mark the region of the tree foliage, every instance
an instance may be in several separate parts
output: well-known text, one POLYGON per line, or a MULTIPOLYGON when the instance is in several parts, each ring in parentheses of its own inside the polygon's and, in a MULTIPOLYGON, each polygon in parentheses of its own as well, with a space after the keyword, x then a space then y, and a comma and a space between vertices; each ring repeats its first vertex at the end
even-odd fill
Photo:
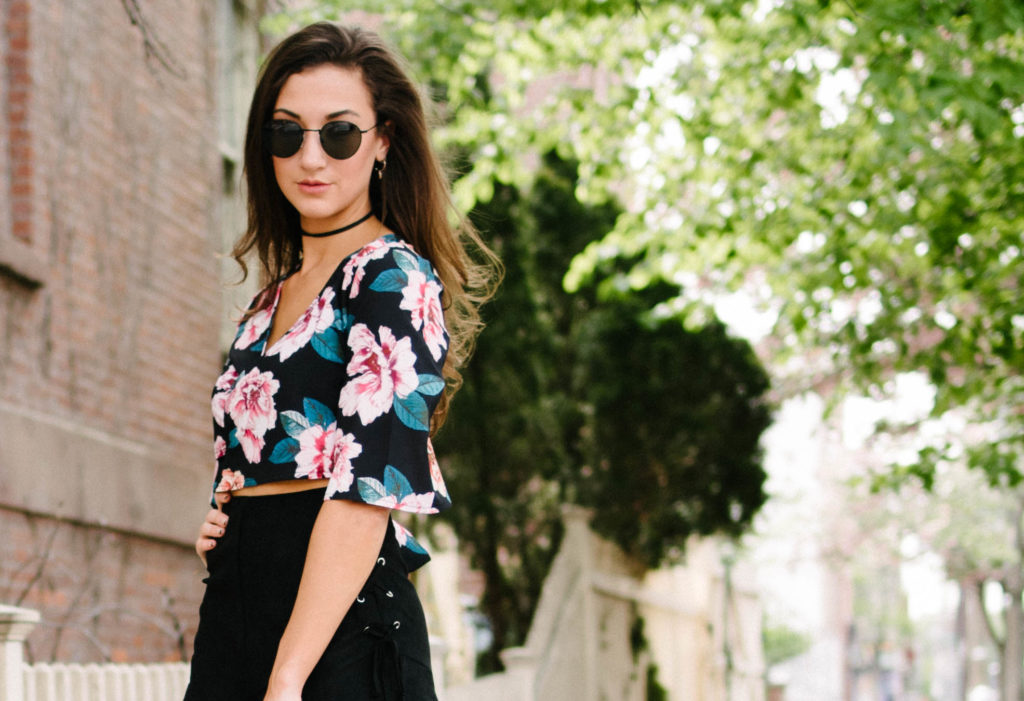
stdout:
POLYGON ((485 672, 499 667, 498 651, 524 642, 541 587, 561 539, 561 505, 567 499, 568 477, 579 463, 580 411, 571 391, 572 349, 567 345, 568 329, 579 310, 576 300, 559 291, 560 276, 574 253, 606 228, 614 213, 610 208, 584 208, 574 201, 570 190, 554 174, 539 181, 535 197, 526 202, 513 187, 499 185, 490 201, 473 209, 472 218, 484 230, 505 264, 506 277, 494 300, 485 307, 486 332, 482 334, 446 426, 438 436, 437 448, 453 498, 453 508, 446 513, 473 565, 485 574, 485 588, 481 605, 491 624, 495 642, 481 664, 485 672), (570 217, 552 229, 546 226, 555 209, 570 217))
POLYGON ((498 185, 490 202, 475 209, 472 218, 487 231, 506 264, 506 279, 495 300, 486 308, 488 324, 437 445, 455 504, 447 514, 473 564, 484 573, 486 584, 482 606, 494 629, 495 644, 481 665, 488 670, 498 666, 497 651, 524 642, 547 570, 561 540, 561 506, 570 501, 595 506, 593 526, 649 567, 681 553, 689 535, 722 532, 736 535, 746 527, 765 499, 757 439, 767 425, 766 376, 747 344, 727 336, 721 326, 690 333, 676 318, 652 322, 642 296, 602 296, 595 285, 570 296, 561 288, 561 279, 573 256, 610 226, 618 211, 613 205, 585 206, 573 194, 577 167, 551 154, 542 159, 537 180, 528 198, 509 186, 498 185))
POLYGON ((594 528, 652 568, 681 553, 689 536, 718 533, 739 536, 766 499, 759 438, 771 421, 765 395, 769 387, 767 375, 747 342, 729 337, 723 325, 714 321, 698 331, 686 330, 678 318, 652 319, 646 295, 636 294, 602 304, 586 319, 578 337, 581 390, 591 414, 590 460, 579 488, 581 501, 595 508, 594 528))
MULTIPOLYGON (((824 352, 845 380, 882 391, 891 372, 924 369, 937 385, 936 413, 959 407, 998 427, 993 439, 970 447, 971 460, 997 481, 1018 482, 1024 438, 1020 417, 1024 317, 1019 306, 1024 190, 1024 9, 1017 0, 813 0, 669 2, 567 2, 554 9, 543 3, 370 2, 357 8, 382 15, 385 30, 432 86, 447 110, 440 143, 465 155, 469 167, 456 186, 462 205, 491 201, 496 182, 528 191, 535 179, 537 158, 551 150, 581 164, 577 195, 584 202, 603 202, 612 194, 626 205, 606 234, 575 258, 565 283, 575 290, 608 258, 631 262, 612 284, 638 290, 668 278, 681 284, 664 300, 696 329, 711 317, 710 304, 720 293, 744 288, 777 319, 771 352, 824 352)), ((935 446, 916 469, 926 480, 949 446, 935 446)), ((355 6, 338 0, 320 5, 338 13, 355 6)))
MULTIPOLYGON (((579 165, 574 199, 594 206, 617 199, 624 206, 569 263, 564 288, 606 300, 623 291, 657 293, 662 316, 680 315, 691 332, 707 326, 720 295, 737 291, 776 321, 762 348, 774 361, 798 353, 797 386, 819 383, 823 376, 882 395, 895 372, 925 371, 936 387, 933 415, 956 411, 975 429, 956 440, 924 445, 915 462, 895 467, 889 475, 896 485, 912 476, 930 485, 947 461, 965 459, 996 485, 1016 485, 1024 474, 1024 379, 1024 314, 1020 306, 1024 212, 1024 8, 1017 0, 709 0, 680 3, 573 0, 559 5, 503 0, 496 3, 329 0, 317 12, 365 11, 381 16, 384 34, 395 41, 444 107, 438 144, 465 165, 455 191, 463 208, 490 206, 510 193, 531 193, 543 173, 542 158, 550 152, 579 165)), ((560 399, 543 408, 555 415, 572 407, 560 399)), ((523 295, 536 305, 540 287, 523 295)))

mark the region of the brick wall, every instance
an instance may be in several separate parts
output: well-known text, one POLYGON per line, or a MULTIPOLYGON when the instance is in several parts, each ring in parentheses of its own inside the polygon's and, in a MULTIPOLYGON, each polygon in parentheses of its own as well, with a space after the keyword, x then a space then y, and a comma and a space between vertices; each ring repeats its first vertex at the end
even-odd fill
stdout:
POLYGON ((0 509, 0 590, 0 602, 33 608, 42 612, 42 622, 33 631, 24 650, 29 661, 129 662, 140 661, 179 661, 189 659, 201 594, 200 579, 204 573, 196 555, 179 546, 103 529, 0 509))
POLYGON ((8 171, 11 180, 8 186, 11 217, 10 230, 14 237, 23 241, 30 241, 31 196, 32 192, 31 143, 27 137, 28 123, 27 107, 30 87, 30 76, 28 70, 28 52, 29 48, 28 25, 29 4, 27 0, 10 0, 6 23, 7 42, 5 55, 6 85, 6 116, 9 129, 7 145, 8 171))
POLYGON ((222 313, 219 277, 221 161, 218 149, 216 3, 203 0, 160 2, 153 0, 8 0, 0 3, 0 327, 0 601, 38 608, 44 616, 28 644, 35 659, 69 661, 178 659, 191 642, 203 575, 190 545, 203 512, 213 469, 208 394, 219 369, 218 327, 222 313))
MULTIPOLYGON (((45 413, 71 417, 101 431, 131 440, 154 442, 196 460, 196 444, 208 431, 207 395, 212 372, 215 377, 219 285, 213 252, 217 244, 215 215, 220 183, 215 120, 214 48, 202 2, 141 3, 145 18, 182 78, 145 54, 143 32, 132 26, 121 2, 74 3, 58 0, 34 0, 28 13, 28 72, 31 76, 27 119, 10 125, 13 193, 25 194, 21 174, 30 174, 31 229, 14 231, 42 251, 49 267, 45 287, 26 293, 5 284, 0 322, 11 331, 0 338, 0 398, 45 413)), ((11 15, 25 3, 11 2, 11 15)))

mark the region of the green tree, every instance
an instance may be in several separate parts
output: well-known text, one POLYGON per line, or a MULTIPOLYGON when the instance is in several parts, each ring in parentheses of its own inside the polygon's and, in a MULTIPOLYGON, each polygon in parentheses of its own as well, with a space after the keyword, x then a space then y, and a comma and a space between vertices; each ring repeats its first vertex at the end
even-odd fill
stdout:
POLYGON ((560 283, 572 257, 615 221, 615 206, 584 206, 574 197, 575 166, 550 153, 543 161, 531 196, 522 198, 511 186, 496 185, 492 201, 475 209, 472 217, 487 231, 506 264, 506 280, 487 312, 488 322, 449 421, 437 440, 455 505, 448 516, 473 564, 485 574, 486 586, 481 606, 493 626, 495 643, 480 665, 484 671, 497 668, 499 650, 524 642, 542 585, 561 538, 561 505, 572 500, 596 506, 593 526, 650 567, 683 550, 688 535, 724 532, 735 535, 747 527, 765 497, 757 441, 769 418, 762 400, 768 381, 747 344, 727 337, 719 324, 697 333, 685 330, 678 319, 652 323, 644 299, 603 294, 596 284, 575 295, 565 293, 560 283), (630 525, 645 524, 639 534, 630 525))
POLYGON ((486 581, 481 607, 493 628, 494 644, 481 661, 482 672, 500 668, 499 651, 524 642, 542 584, 561 539, 561 504, 566 501, 574 465, 579 466, 581 412, 571 392, 572 349, 567 342, 570 325, 586 307, 560 290, 560 277, 574 254, 606 229, 615 216, 613 207, 585 208, 574 200, 563 173, 549 167, 530 200, 523 199, 513 187, 498 185, 490 202, 477 206, 471 214, 501 256, 506 269, 505 279, 494 300, 485 309, 487 328, 482 334, 445 428, 438 436, 437 447, 453 497, 453 508, 446 513, 473 565, 483 572, 486 581))
MULTIPOLYGON (((358 8, 376 13, 447 108, 441 146, 465 154, 469 167, 456 186, 462 206, 491 202, 498 185, 530 193, 541 155, 551 150, 580 164, 576 195, 581 202, 602 203, 614 195, 625 206, 607 233, 576 256, 564 281, 570 291, 583 290, 598 269, 613 269, 613 287, 637 291, 671 279, 663 304, 696 330, 712 318, 711 307, 720 294, 741 290, 778 320, 764 352, 777 359, 796 352, 806 358, 793 382, 807 387, 827 374, 840 384, 883 395, 894 372, 925 369, 937 387, 934 416, 956 410, 984 429, 976 440, 928 446, 917 460, 890 471, 894 485, 913 477, 931 486, 939 467, 962 447, 965 459, 998 486, 1012 487, 1021 481, 1024 428, 1021 412, 1024 323, 1020 302, 1024 185, 1024 10, 1018 0, 815 0, 606 3, 574 0, 553 11, 541 3, 368 2, 358 8)), ((1019 578, 1005 581, 1010 605, 1004 697, 1019 699, 1023 616, 1019 578)), ((325 5, 338 13, 352 7, 340 0, 325 5)))
POLYGON ((765 397, 770 381, 747 342, 729 337, 723 325, 714 321, 696 332, 685 329, 679 318, 654 319, 646 294, 634 294, 602 302, 584 322, 578 336, 580 389, 588 410, 590 460, 578 485, 582 502, 595 508, 594 528, 651 568, 679 556, 689 536, 717 533, 740 536, 766 499, 759 438, 770 422, 770 412, 765 397))
MULTIPOLYGON (((447 109, 440 144, 466 154, 468 169, 456 186, 464 205, 491 201, 496 182, 529 192, 540 155, 552 150, 581 164, 576 193, 583 202, 603 202, 613 194, 626 204, 610 231, 576 258, 566 282, 571 291, 606 258, 631 261, 620 283, 636 290, 667 278, 686 280, 668 301, 699 327, 715 294, 753 285, 754 297, 778 315, 775 351, 823 350, 851 383, 882 389, 892 371, 926 368, 939 388, 935 411, 967 406, 977 419, 1002 427, 998 439, 973 447, 971 460, 998 481, 1020 480, 1020 396, 1024 319, 1019 306, 1024 137, 1024 9, 1017 0, 944 1, 824 0, 665 2, 568 2, 555 11, 542 3, 368 2, 357 8, 382 15, 386 30, 429 81, 447 109)), ((356 5, 337 0, 319 6, 337 14, 356 5)), ((927 480, 930 463, 923 462, 918 473, 927 480)))
MULTIPOLYGON (((979 438, 927 446, 916 461, 892 467, 890 484, 914 478, 932 486, 939 465, 962 454, 995 485, 1011 489, 1021 481, 1024 432, 1021 413, 1024 321, 1020 303, 1024 214, 1024 10, 1017 0, 907 2, 887 0, 644 3, 639 13, 622 4, 571 3, 555 12, 529 2, 495 9, 410 2, 389 33, 413 44, 405 48, 437 66, 429 73, 452 118, 442 137, 471 155, 472 168, 458 184, 463 203, 490 201, 496 180, 527 191, 535 176, 531 155, 552 149, 581 163, 577 194, 582 201, 600 202, 614 192, 626 206, 606 235, 575 258, 565 283, 577 291, 597 268, 618 259, 617 286, 638 291, 668 278, 681 283, 662 302, 700 329, 719 295, 741 289, 778 319, 765 352, 775 359, 794 353, 810 357, 793 381, 807 387, 827 374, 840 385, 883 396, 895 372, 925 370, 937 388, 933 416, 953 411, 966 415, 979 438), (445 42, 421 41, 434 30, 445 42)), ((1008 595, 1003 697, 1019 699, 1024 614, 1019 573, 1000 579, 1008 595)))

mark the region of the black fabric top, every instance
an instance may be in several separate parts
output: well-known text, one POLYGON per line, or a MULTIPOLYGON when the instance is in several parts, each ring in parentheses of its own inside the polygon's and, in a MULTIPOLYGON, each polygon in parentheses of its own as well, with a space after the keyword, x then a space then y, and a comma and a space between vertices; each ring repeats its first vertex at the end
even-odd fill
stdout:
MULTIPOLYGON (((280 282, 265 294, 274 294, 273 303, 241 324, 212 395, 216 465, 214 491, 226 491, 280 480, 328 478, 325 499, 346 499, 414 513, 435 513, 451 505, 429 438, 430 417, 444 388, 442 369, 449 342, 441 305, 442 287, 430 263, 399 237, 389 233, 343 259, 305 313, 268 349, 267 342, 282 288, 280 282)), ((409 551, 411 570, 430 558, 404 527, 395 523, 396 539, 409 551)))

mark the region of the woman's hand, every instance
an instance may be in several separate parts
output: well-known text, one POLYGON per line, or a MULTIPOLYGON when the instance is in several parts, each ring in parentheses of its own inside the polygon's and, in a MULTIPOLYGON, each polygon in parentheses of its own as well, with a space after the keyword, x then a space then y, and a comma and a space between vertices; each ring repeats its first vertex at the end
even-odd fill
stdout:
POLYGON ((214 495, 217 508, 208 510, 204 521, 199 530, 199 536, 195 544, 195 550, 205 566, 207 562, 206 553, 217 545, 217 539, 223 535, 229 518, 222 510, 223 505, 229 501, 231 497, 230 492, 219 492, 214 495))

